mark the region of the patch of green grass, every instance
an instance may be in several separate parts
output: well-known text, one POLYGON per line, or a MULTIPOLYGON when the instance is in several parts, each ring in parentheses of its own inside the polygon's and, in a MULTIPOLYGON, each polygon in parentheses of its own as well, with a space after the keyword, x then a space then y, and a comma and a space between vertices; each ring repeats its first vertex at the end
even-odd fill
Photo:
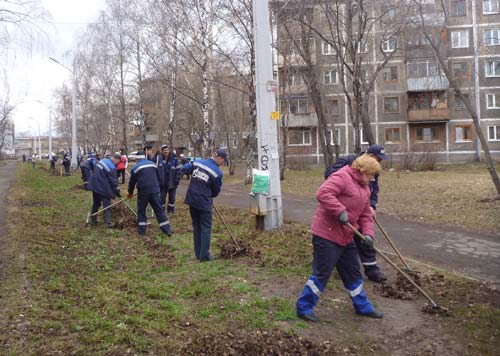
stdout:
POLYGON ((467 307, 461 306, 454 310, 454 313, 463 321, 467 337, 475 342, 471 343, 472 347, 468 352, 477 352, 483 355, 496 355, 498 352, 498 342, 491 342, 500 338, 500 311, 497 309, 492 309, 490 305, 484 304, 480 304, 467 307))
MULTIPOLYGON (((312 251, 310 234, 304 226, 289 224, 279 231, 251 232, 252 218, 245 212, 221 207, 232 232, 245 238, 261 256, 200 263, 193 256, 189 214, 184 206, 180 205, 171 221, 175 234, 169 239, 160 234, 156 221, 148 228, 148 237, 158 245, 154 248, 137 237, 135 230, 112 230, 85 226, 85 218, 90 206, 89 193, 72 188, 79 183, 79 176, 66 177, 50 176, 46 171, 19 164, 8 217, 10 245, 7 249, 12 256, 19 256, 8 269, 0 290, 2 312, 0 340, 0 353, 9 355, 66 354, 92 355, 123 354, 177 354, 192 333, 209 330, 214 333, 237 329, 243 330, 283 328, 292 334, 312 326, 297 320, 295 313, 295 298, 311 268, 312 251), (291 278, 279 288, 280 295, 264 291, 262 282, 282 282, 291 278), (25 293, 23 285, 23 272, 30 283, 25 293), (29 332, 21 331, 25 321, 29 327, 29 332), (25 264, 19 268, 21 253, 25 264)), ((499 318, 485 309, 474 316, 470 335, 487 340, 489 336, 483 325, 495 325, 499 318)), ((214 240, 229 238, 221 225, 214 219, 214 240)), ((333 279, 328 286, 333 289, 336 283, 333 279)), ((326 299, 323 307, 330 307, 326 299)))

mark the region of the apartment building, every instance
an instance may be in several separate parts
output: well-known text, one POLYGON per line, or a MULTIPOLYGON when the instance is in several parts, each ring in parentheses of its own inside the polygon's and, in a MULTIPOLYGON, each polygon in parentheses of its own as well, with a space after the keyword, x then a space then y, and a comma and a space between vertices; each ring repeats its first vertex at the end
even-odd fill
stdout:
MULTIPOLYGON (((365 55, 366 72, 368 77, 385 58, 379 49, 386 53, 395 52, 389 61, 379 73, 369 100, 369 113, 376 142, 385 146, 392 159, 397 160, 410 153, 424 153, 431 152, 437 156, 440 162, 460 162, 474 160, 482 154, 472 120, 463 102, 459 99, 434 56, 427 36, 417 28, 408 28, 380 44, 376 35, 382 31, 375 25, 372 38, 358 47, 365 55)), ((478 115, 482 129, 494 157, 500 161, 500 0, 446 0, 444 10, 441 1, 425 1, 424 18, 429 24, 425 30, 435 44, 439 44, 441 55, 459 88, 468 98, 478 115)), ((288 156, 308 159, 312 162, 321 163, 322 152, 319 144, 318 121, 313 104, 300 74, 301 59, 293 55, 285 60, 281 54, 279 60, 281 83, 286 88, 281 91, 282 110, 286 113, 288 132, 288 156), (285 61, 288 69, 285 74, 284 67, 285 61), (289 71, 295 66, 297 71, 289 71)), ((349 107, 339 81, 334 48, 315 35, 311 40, 312 59, 321 79, 321 89, 324 94, 328 122, 330 126, 329 140, 335 135, 341 154, 351 154, 354 150, 354 131, 349 118, 349 107)), ((374 2, 375 6, 371 11, 387 11, 387 2, 374 2)), ((361 142, 365 148, 368 143, 361 129, 361 142)), ((396 9, 390 15, 396 17, 400 15, 396 9)))

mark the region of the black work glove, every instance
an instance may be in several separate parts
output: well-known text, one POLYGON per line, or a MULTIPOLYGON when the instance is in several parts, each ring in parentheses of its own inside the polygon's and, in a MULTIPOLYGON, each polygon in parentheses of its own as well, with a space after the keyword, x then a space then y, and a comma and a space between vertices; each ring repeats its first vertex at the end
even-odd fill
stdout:
POLYGON ((338 220, 344 225, 345 225, 349 223, 348 214, 346 210, 345 210, 339 215, 338 220))
POLYGON ((368 235, 364 235, 364 239, 361 240, 361 243, 365 246, 371 248, 375 247, 374 246, 374 242, 372 237, 368 235))

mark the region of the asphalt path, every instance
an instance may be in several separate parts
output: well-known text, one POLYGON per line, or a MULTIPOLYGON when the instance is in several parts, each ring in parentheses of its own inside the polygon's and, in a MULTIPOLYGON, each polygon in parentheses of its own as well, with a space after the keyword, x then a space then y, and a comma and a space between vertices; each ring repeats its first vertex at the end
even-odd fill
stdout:
POLYGON ((6 225, 7 203, 8 191, 12 182, 15 177, 15 173, 16 161, 0 161, 0 285, 4 275, 4 271, 7 265, 7 260, 8 258, 7 253, 9 245, 9 241, 7 241, 7 229, 6 225))
MULTIPOLYGON (((465 231, 456 227, 441 226, 425 223, 403 221, 394 216, 378 213, 377 218, 404 256, 410 259, 409 263, 411 267, 411 258, 439 268, 462 274, 471 277, 500 283, 500 233, 489 235, 465 231)), ((314 197, 304 197, 293 194, 284 194, 283 199, 284 220, 310 225, 316 209, 317 203, 314 197)), ((245 209, 249 208, 249 188, 241 185, 224 185, 220 196, 214 200, 216 204, 245 209)), ((393 251, 380 232, 376 228, 376 245, 384 251, 393 251)), ((182 203, 188 180, 183 180, 179 188, 178 204, 182 203)))

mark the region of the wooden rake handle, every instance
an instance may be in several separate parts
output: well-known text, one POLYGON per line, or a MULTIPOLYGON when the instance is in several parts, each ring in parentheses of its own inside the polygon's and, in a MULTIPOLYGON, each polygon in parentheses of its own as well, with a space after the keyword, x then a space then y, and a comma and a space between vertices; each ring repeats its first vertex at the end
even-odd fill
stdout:
MULTIPOLYGON (((434 307, 438 307, 438 305, 420 286, 414 282, 412 278, 408 275, 383 253, 378 249, 374 246, 375 251, 387 262, 393 267, 404 277, 427 299, 431 304, 434 307)), ((366 239, 360 232, 349 223, 347 223, 347 227, 348 225, 358 237, 365 241, 366 239)))
MULTIPOLYGON (((94 216, 104 211, 129 199, 129 198, 126 197, 122 199, 102 209, 101 209, 94 213, 88 216, 90 217, 94 216)), ((138 193, 136 193, 131 196, 134 196, 138 193)))
POLYGON ((393 241, 389 236, 376 217, 374 217, 374 220, 377 226, 380 230, 390 245, 396 253, 399 258, 408 271, 412 271, 411 267, 408 264, 396 246, 393 241))

